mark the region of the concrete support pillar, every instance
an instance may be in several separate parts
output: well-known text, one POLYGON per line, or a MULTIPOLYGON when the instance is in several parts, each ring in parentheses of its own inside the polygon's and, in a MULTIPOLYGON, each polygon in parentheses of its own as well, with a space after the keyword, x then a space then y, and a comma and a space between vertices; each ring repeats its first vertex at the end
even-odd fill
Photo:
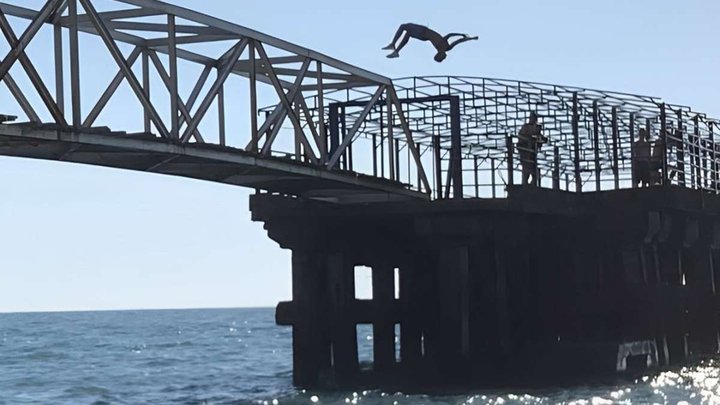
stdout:
POLYGON ((400 267, 399 272, 399 286, 400 294, 399 298, 402 310, 402 315, 400 335, 400 354, 401 364, 405 367, 411 369, 417 366, 420 362, 423 356, 422 349, 422 324, 425 313, 427 298, 427 288, 422 288, 429 283, 424 282, 427 278, 426 272, 421 266, 424 264, 417 260, 412 266, 400 267))
POLYGON ((438 268, 438 324, 442 326, 438 332, 440 339, 442 357, 441 362, 450 361, 460 361, 467 358, 470 351, 469 330, 470 302, 469 279, 469 258, 467 245, 459 247, 447 247, 440 249, 437 262, 438 268))
POLYGON ((394 365, 395 361, 395 326, 392 316, 392 307, 394 303, 394 267, 385 264, 372 267, 372 280, 374 315, 373 328, 373 346, 374 370, 386 370, 394 365))
POLYGON ((707 303, 715 302, 714 294, 713 254, 709 245, 700 244, 688 250, 686 257, 688 258, 686 265, 686 298, 688 342, 690 354, 709 353, 718 353, 716 309, 707 303))
POLYGON ((292 279, 293 301, 295 316, 293 327, 293 379, 296 386, 313 387, 319 384, 320 374, 330 369, 330 340, 326 312, 327 304, 323 299, 327 297, 327 273, 320 255, 311 252, 294 250, 292 256, 292 279))
POLYGON ((340 253, 333 253, 326 258, 329 284, 331 345, 332 361, 336 378, 340 381, 345 381, 353 378, 359 370, 356 323, 352 311, 352 306, 355 299, 354 268, 346 256, 340 253))

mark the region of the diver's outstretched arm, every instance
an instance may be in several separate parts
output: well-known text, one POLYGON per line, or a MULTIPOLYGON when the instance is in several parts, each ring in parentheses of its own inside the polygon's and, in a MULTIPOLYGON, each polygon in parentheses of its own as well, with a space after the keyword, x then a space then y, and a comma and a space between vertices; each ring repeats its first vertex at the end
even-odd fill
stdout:
POLYGON ((467 37, 469 36, 468 34, 460 33, 448 33, 448 34, 444 36, 444 39, 448 40, 452 37, 457 36, 463 37, 467 37))
POLYGON ((446 50, 448 51, 452 50, 454 47, 462 43, 473 40, 477 40, 480 39, 476 36, 474 37, 470 37, 464 34, 464 38, 459 39, 450 44, 449 43, 449 48, 446 50))

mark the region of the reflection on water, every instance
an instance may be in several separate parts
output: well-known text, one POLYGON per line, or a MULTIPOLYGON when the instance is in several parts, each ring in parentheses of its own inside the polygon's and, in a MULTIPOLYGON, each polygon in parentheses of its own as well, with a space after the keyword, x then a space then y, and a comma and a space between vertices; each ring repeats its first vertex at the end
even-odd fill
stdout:
MULTIPOLYGON (((611 385, 580 386, 531 390, 488 390, 459 395, 410 395, 372 391, 305 392, 294 389, 291 384, 291 329, 274 325, 272 309, 230 310, 141 311, 62 314, 20 314, 0 315, 0 404, 67 404, 90 403, 129 404, 248 404, 269 405, 292 404, 379 404, 386 405, 485 404, 489 405, 542 404, 593 405, 616 404, 720 404, 720 363, 712 360, 611 385)), ((367 338, 369 330, 358 328, 360 355, 371 359, 372 340, 367 338)))

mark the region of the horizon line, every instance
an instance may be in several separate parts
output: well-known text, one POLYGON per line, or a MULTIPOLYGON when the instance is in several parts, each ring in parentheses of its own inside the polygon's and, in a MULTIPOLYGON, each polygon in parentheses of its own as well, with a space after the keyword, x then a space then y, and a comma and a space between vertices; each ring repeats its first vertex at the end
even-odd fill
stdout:
POLYGON ((51 314, 74 313, 110 312, 160 311, 176 311, 199 310, 221 310, 244 309, 275 309, 271 306, 250 306, 246 307, 189 307, 167 308, 132 308, 110 309, 80 309, 58 310, 32 310, 8 311, 0 310, 0 315, 31 314, 51 314))

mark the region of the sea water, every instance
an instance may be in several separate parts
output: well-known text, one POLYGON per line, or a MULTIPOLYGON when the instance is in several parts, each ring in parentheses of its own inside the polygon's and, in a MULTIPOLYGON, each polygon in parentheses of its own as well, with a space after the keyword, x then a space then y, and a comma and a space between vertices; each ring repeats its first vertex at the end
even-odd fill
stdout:
MULTIPOLYGON (((594 385, 526 390, 487 390, 450 396, 410 395, 395 392, 365 391, 306 392, 292 387, 291 328, 274 325, 273 309, 214 309, 210 310, 185 310, 0 314, 0 404, 347 404, 574 404, 578 405, 621 404, 720 404, 720 365, 711 360, 683 368, 653 374, 618 385, 594 385)), ((358 330, 360 358, 369 359, 372 348, 371 331, 368 327, 358 330)))

